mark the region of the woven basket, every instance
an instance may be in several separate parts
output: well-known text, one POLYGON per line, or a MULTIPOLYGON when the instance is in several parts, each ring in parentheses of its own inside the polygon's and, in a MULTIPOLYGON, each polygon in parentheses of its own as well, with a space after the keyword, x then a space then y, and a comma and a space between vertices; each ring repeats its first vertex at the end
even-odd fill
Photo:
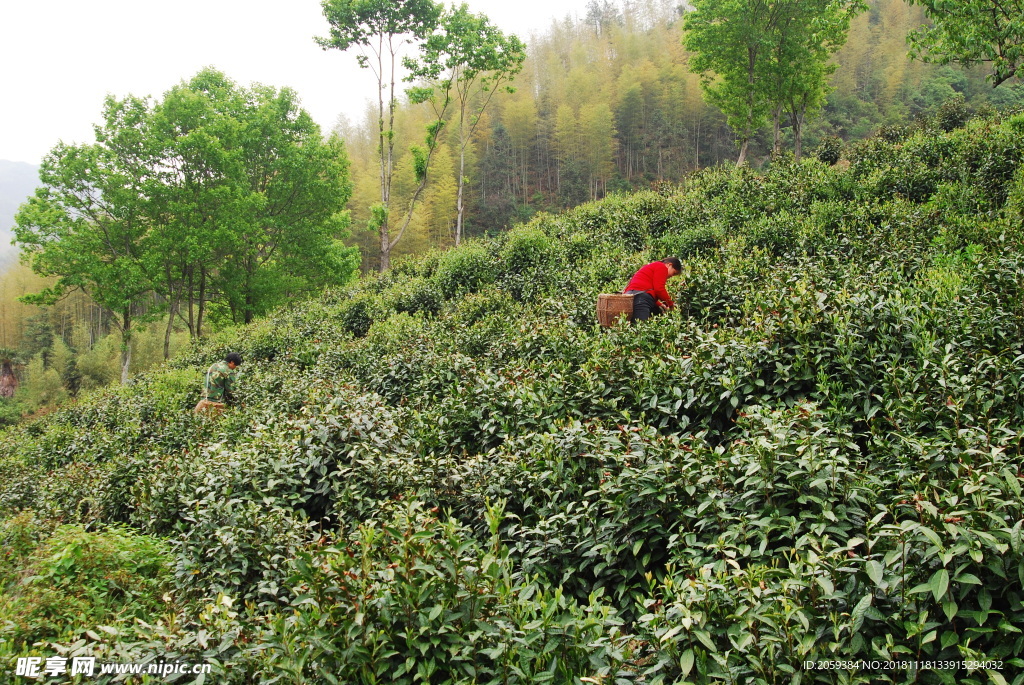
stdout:
POLYGON ((632 322, 634 295, 620 294, 600 294, 597 303, 597 315, 600 325, 604 327, 612 327, 624 319, 628 322, 632 322))

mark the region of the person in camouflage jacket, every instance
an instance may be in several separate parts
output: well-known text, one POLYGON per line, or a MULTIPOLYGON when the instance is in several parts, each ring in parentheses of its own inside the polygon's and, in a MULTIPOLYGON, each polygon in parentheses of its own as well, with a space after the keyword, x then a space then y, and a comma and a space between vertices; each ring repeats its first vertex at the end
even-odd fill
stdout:
POLYGON ((238 374, 237 370, 241 363, 241 356, 237 353, 232 352, 227 355, 224 361, 217 362, 210 366, 205 376, 203 397, 194 409, 197 413, 210 409, 218 411, 233 401, 232 393, 238 374))

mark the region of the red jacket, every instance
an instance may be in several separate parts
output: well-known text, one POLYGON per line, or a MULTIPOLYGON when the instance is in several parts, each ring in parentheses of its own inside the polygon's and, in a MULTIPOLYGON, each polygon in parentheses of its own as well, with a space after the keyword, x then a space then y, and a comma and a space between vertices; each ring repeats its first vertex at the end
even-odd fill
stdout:
POLYGON ((650 263, 639 269, 630 281, 625 290, 645 291, 669 308, 673 307, 674 303, 666 288, 666 284, 668 277, 668 266, 663 262, 658 261, 650 263))

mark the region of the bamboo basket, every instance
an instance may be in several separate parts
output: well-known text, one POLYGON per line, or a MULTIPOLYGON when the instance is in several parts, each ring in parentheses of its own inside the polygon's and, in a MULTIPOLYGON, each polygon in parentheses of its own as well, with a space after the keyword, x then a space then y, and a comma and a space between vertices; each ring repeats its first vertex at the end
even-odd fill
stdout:
POLYGON ((632 322, 634 295, 629 294, 600 294, 597 303, 597 316, 601 327, 612 327, 619 323, 623 318, 628 322, 632 322))

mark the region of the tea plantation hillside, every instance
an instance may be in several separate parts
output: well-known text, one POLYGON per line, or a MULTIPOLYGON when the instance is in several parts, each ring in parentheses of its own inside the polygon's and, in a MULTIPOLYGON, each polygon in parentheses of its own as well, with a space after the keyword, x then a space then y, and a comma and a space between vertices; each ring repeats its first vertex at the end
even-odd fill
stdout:
POLYGON ((559 216, 542 216, 504 235, 418 260, 206 343, 165 369, 3 434, 0 443, 0 584, 0 679, 14 679, 14 656, 94 655, 104 662, 179 661, 211 663, 216 683, 1024 683, 1022 380, 1024 372, 1024 114, 957 124, 944 117, 917 131, 894 129, 846 151, 840 163, 777 161, 764 171, 718 169, 701 172, 680 187, 606 199, 559 216), (602 331, 593 317, 597 294, 620 289, 638 266, 671 254, 684 259, 683 276, 669 283, 680 307, 644 325, 602 331), (193 416, 203 369, 230 349, 244 355, 243 406, 216 418, 193 416))

